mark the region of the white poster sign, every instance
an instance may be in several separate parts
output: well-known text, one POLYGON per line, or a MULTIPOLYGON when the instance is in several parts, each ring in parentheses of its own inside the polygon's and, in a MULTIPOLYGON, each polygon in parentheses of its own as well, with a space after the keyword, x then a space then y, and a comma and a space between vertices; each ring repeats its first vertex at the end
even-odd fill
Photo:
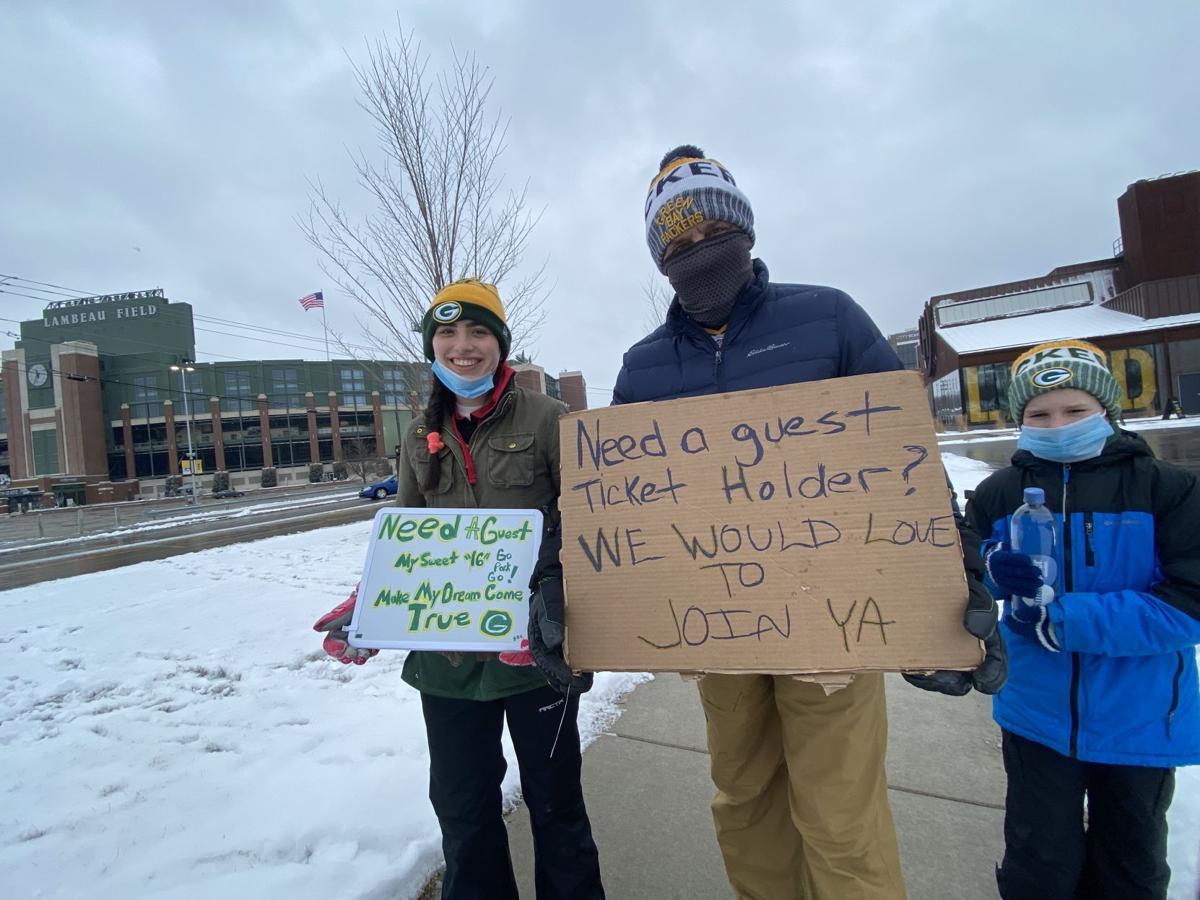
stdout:
POLYGON ((504 509, 444 509, 387 507, 375 516, 357 603, 348 633, 351 646, 367 648, 495 652, 518 650, 527 638, 529 579, 537 559, 543 525, 541 511, 504 509))

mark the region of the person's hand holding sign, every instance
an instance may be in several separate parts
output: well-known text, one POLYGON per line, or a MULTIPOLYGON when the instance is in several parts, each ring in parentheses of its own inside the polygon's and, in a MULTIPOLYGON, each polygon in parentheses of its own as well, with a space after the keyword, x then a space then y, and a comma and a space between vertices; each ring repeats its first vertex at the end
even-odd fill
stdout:
POLYGON ((903 676, 906 681, 921 689, 953 696, 964 696, 973 688, 984 695, 994 695, 1002 689, 1008 678, 1007 651, 998 625, 997 604, 983 582, 985 567, 980 551, 980 537, 970 528, 960 512, 954 488, 947 473, 946 481, 951 493, 951 506, 961 542, 968 594, 967 604, 963 619, 963 628, 984 643, 985 658, 975 669, 968 671, 938 670, 926 672, 907 672, 903 676))
POLYGON ((356 585, 347 599, 317 620, 313 627, 313 631, 328 632, 323 644, 324 652, 344 664, 354 663, 360 666, 380 651, 376 649, 355 648, 349 645, 347 629, 351 621, 360 585, 356 585))
POLYGON ((546 575, 533 587, 528 628, 531 651, 535 665, 552 687, 562 694, 587 692, 592 687, 593 674, 589 672, 573 673, 563 654, 565 608, 563 584, 561 572, 550 575, 546 575))
POLYGON ((565 660, 563 648, 565 636, 565 602, 562 569, 560 558, 562 539, 561 518, 555 506, 544 512, 545 530, 539 550, 538 561, 530 582, 530 603, 528 627, 530 653, 537 668, 551 686, 561 694, 568 697, 570 692, 583 693, 591 689, 593 682, 593 672, 574 673, 565 660))

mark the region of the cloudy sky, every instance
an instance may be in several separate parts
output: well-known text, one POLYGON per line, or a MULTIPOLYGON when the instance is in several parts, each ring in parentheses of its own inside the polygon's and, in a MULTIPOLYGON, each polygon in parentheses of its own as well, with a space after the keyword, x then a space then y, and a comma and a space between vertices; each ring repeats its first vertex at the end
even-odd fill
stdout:
MULTIPOLYGON (((410 28, 440 67, 454 48, 475 53, 495 74, 494 106, 512 121, 504 167, 513 185, 528 180, 531 203, 544 212, 526 258, 550 272, 549 320, 530 350, 548 372, 580 367, 602 403, 625 348, 645 333, 644 283, 653 272, 640 219, 645 189, 664 150, 692 141, 729 166, 755 208, 759 254, 776 280, 831 284, 852 293, 886 333, 912 326, 929 295, 1041 274, 1058 265, 1106 257, 1118 232, 1115 199, 1135 179, 1200 167, 1200 4, 1193 2, 971 2, 967 0, 654 4, 638 2, 283 2, 125 3, 0 0, 0 272, 99 294, 158 286, 200 314, 314 335, 321 331, 317 313, 303 313, 295 298, 324 287, 331 327, 356 337, 356 308, 330 284, 294 220, 308 205, 306 179, 319 178, 352 209, 367 210, 346 151, 373 153, 374 130, 358 106, 350 59, 365 60, 365 41, 410 28)), ((200 359, 324 357, 318 344, 307 351, 199 330, 200 359)), ((3 293, 0 317, 19 320, 38 316, 39 302, 3 293)), ((13 323, 0 321, 0 347, 11 347, 13 323)))

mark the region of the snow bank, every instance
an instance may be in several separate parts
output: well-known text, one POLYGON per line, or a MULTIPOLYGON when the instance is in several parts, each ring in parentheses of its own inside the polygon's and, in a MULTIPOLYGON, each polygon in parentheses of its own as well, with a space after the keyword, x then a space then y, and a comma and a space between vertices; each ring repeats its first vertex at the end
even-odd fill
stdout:
MULTIPOLYGON (((369 521, 196 553, 0 593, 0 867, 5 883, 29 897, 152 897, 174 900, 240 895, 299 898, 412 898, 441 863, 439 831, 426 797, 427 751, 418 695, 399 680, 403 653, 385 651, 364 667, 344 667, 325 658, 310 623, 346 596, 358 577, 369 521)), ((618 716, 617 700, 645 676, 604 673, 583 700, 579 726, 588 742, 618 716)), ((519 790, 515 757, 506 745, 511 765, 504 792, 511 802, 519 790)))
POLYGON ((950 478, 961 507, 965 504, 965 491, 973 489, 994 470, 993 466, 987 463, 962 456, 952 452, 942 451, 941 455, 943 464, 950 478))

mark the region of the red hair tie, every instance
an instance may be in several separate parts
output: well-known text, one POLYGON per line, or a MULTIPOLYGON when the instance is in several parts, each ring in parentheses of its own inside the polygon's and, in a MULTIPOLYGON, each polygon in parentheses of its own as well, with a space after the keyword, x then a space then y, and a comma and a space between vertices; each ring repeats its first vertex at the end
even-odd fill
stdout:
POLYGON ((431 456, 437 453, 446 446, 441 438, 440 433, 436 431, 430 431, 427 435, 427 449, 431 456))

